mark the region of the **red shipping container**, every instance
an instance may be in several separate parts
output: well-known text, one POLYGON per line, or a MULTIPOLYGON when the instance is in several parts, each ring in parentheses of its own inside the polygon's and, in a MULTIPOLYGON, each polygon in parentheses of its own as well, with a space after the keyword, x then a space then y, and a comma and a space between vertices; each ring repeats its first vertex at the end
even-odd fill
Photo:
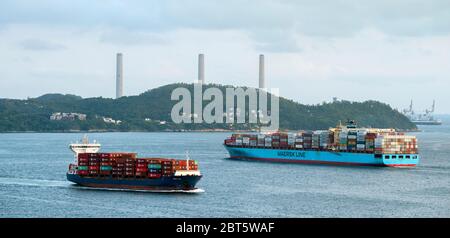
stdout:
POLYGON ((144 167, 145 168, 136 168, 136 172, 147 172, 148 170, 148 169, 144 167))
POLYGON ((84 170, 78 170, 77 173, 79 175, 88 175, 88 171, 84 170))
POLYGON ((139 163, 135 166, 138 168, 147 168, 147 164, 145 163, 139 163))
POLYGON ((161 162, 161 160, 155 159, 152 159, 148 160, 148 163, 151 164, 160 164, 161 162))
POLYGON ((135 159, 129 158, 127 158, 126 157, 125 162, 130 163, 136 162, 135 161, 135 159))
POLYGON ((114 160, 118 163, 125 163, 125 159, 121 158, 114 158, 114 160))
POLYGON ((84 162, 88 162, 90 160, 88 158, 78 157, 78 161, 84 162))
POLYGON ((99 170, 99 166, 89 166, 89 170, 99 170))
POLYGON ((148 177, 151 178, 160 178, 161 176, 161 174, 152 173, 148 173, 148 177))
POLYGON ((88 163, 84 162, 78 162, 78 165, 81 166, 88 166, 88 163))
MULTIPOLYGON (((180 161, 176 161, 175 164, 177 164, 181 166, 186 166, 187 165, 187 161, 185 160, 178 160, 180 161)), ((193 162, 195 161, 190 162, 192 161, 189 161, 190 164, 193 162)))
POLYGON ((111 156, 111 154, 109 153, 101 153, 100 156, 102 158, 110 158, 111 156))
POLYGON ((88 158, 88 155, 85 153, 79 153, 78 156, 78 158, 88 158))
POLYGON ((139 163, 146 163, 147 162, 146 159, 136 159, 136 162, 139 163))

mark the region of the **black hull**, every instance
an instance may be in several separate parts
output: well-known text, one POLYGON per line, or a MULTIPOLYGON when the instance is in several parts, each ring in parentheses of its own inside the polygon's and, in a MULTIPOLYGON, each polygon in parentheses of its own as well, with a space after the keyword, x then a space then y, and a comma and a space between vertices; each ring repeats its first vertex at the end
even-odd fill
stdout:
POLYGON ((192 190, 196 189, 195 185, 196 185, 202 176, 173 176, 148 179, 150 178, 124 178, 102 177, 82 177, 76 174, 71 174, 67 173, 67 179, 72 182, 82 186, 97 188, 115 189, 138 190, 160 191, 161 190, 192 190))

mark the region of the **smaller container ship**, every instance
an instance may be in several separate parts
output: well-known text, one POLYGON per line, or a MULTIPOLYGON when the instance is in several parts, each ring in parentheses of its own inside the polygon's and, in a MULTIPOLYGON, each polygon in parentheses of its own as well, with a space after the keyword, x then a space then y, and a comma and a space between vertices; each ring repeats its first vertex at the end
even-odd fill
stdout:
POLYGON ((228 150, 231 159, 236 159, 279 162, 313 164, 352 165, 377 166, 402 167, 415 167, 419 162, 419 157, 416 137, 404 134, 393 129, 358 128, 354 121, 349 121, 346 126, 339 125, 338 127, 327 130, 313 131, 303 131, 292 133, 281 132, 252 134, 234 134, 224 141, 224 146, 228 150))
POLYGON ((100 143, 89 143, 86 136, 81 143, 70 144, 70 148, 75 154, 75 162, 69 165, 69 169, 67 173, 67 179, 72 182, 82 186, 97 188, 154 191, 189 191, 196 190, 196 185, 202 176, 198 168, 198 163, 194 160, 190 160, 188 156, 186 160, 180 160, 164 158, 138 158, 136 153, 117 152, 103 153, 99 153, 100 147, 100 143))

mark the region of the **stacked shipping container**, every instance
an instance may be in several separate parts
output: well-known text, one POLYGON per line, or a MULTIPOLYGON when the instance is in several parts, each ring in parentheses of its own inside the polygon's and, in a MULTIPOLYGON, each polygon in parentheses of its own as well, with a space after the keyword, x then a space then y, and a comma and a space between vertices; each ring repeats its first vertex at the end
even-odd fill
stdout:
POLYGON ((302 131, 295 134, 291 133, 278 132, 269 134, 234 134, 229 138, 225 140, 225 144, 231 146, 260 147, 286 149, 303 149, 344 151, 348 151, 366 153, 405 154, 412 154, 417 153, 417 139, 413 136, 408 136, 391 130, 381 129, 377 129, 351 128, 344 130, 333 128, 329 130, 315 131, 302 131))
POLYGON ((149 158, 136 158, 136 154, 132 153, 80 153, 77 158, 78 162, 77 167, 77 174, 81 176, 98 176, 102 177, 107 176, 117 177, 148 178, 159 178, 162 176, 172 176, 177 170, 198 170, 198 163, 194 160, 179 160, 171 159, 149 158))

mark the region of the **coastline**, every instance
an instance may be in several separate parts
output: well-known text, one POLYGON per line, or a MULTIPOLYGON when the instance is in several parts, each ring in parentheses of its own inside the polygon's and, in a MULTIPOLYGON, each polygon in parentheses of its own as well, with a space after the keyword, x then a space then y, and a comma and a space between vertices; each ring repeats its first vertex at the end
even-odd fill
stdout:
MULTIPOLYGON (((254 133, 259 131, 253 130, 235 130, 213 129, 189 130, 157 130, 153 131, 141 130, 126 130, 128 131, 120 130, 65 130, 43 131, 1 131, 0 134, 4 134, 27 133, 66 133, 75 133, 73 134, 80 133, 127 133, 131 132, 138 133, 164 133, 173 132, 177 133, 182 132, 192 132, 196 133, 201 132, 205 133, 206 132, 212 132, 235 133, 233 132, 242 133, 254 133)), ((415 129, 395 129, 399 132, 410 133, 421 132, 424 130, 417 128, 415 129)), ((291 130, 279 130, 282 131, 290 131, 288 132, 302 131, 300 130, 291 130)), ((302 129, 307 130, 309 129, 302 129)))

